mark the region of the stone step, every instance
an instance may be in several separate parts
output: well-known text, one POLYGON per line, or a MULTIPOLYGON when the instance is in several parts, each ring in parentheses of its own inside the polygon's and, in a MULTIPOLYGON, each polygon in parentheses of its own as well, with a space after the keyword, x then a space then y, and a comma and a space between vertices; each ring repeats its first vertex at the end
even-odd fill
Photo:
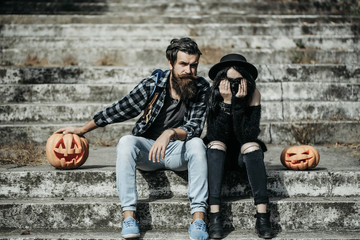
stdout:
MULTIPOLYGON (((95 198, 57 198, 35 199, 3 200, 0 204, 0 210, 3 217, 0 221, 1 229, 64 229, 68 230, 83 229, 120 229, 122 218, 121 206, 118 198, 95 198)), ((347 231, 358 230, 359 224, 358 214, 360 206, 360 199, 352 197, 346 198, 338 198, 334 197, 326 198, 278 198, 270 200, 269 208, 272 213, 271 220, 275 228, 286 231, 291 230, 307 231, 315 229, 319 231, 347 231)), ((141 229, 183 229, 189 226, 191 217, 188 199, 169 198, 169 199, 138 200, 137 216, 141 229)), ((228 199, 223 202, 222 207, 225 216, 224 223, 225 227, 246 230, 254 230, 254 216, 255 210, 253 199, 244 199, 228 199)))
MULTIPOLYGON (((220 38, 192 37, 202 49, 213 48, 225 48, 230 49, 236 46, 236 48, 255 48, 253 49, 266 48, 279 50, 288 49, 310 49, 333 50, 360 50, 359 37, 353 35, 343 36, 254 36, 240 36, 220 38)), ((121 48, 125 47, 133 49, 133 48, 142 49, 163 48, 169 44, 169 39, 153 37, 123 37, 119 38, 115 37, 110 38, 106 37, 83 37, 79 38, 75 37, 35 37, 4 37, 0 39, 0 45, 5 49, 25 49, 29 48, 41 51, 48 49, 60 48, 63 49, 70 46, 73 48, 81 48, 85 45, 86 47, 101 48, 105 46, 111 48, 121 48)))
POLYGON ((335 36, 360 35, 360 26, 350 23, 309 23, 259 24, 254 23, 250 24, 237 23, 227 24, 213 24, 196 24, 192 25, 178 24, 93 24, 7 24, 3 25, 0 33, 0 37, 29 37, 33 36, 45 38, 46 37, 62 37, 66 38, 71 37, 119 37, 136 37, 153 36, 155 31, 157 37, 165 37, 170 39, 169 36, 175 37, 190 36, 194 37, 199 36, 216 37, 221 36, 258 35, 281 36, 300 36, 304 35, 321 36, 335 36))
MULTIPOLYGON (((323 121, 317 120, 313 121, 307 120, 302 121, 272 121, 270 122, 262 121, 260 125, 261 132, 259 137, 266 143, 279 144, 285 144, 303 142, 318 144, 331 143, 329 144, 342 143, 354 143, 360 137, 359 121, 343 121, 339 120, 323 121)), ((33 142, 37 144, 45 144, 48 138, 52 133, 61 128, 70 125, 80 126, 86 123, 84 122, 79 123, 75 122, 58 124, 54 123, 31 123, 15 124, 11 123, 5 124, 0 124, 0 131, 2 138, 0 138, 0 143, 2 146, 13 145, 24 142, 33 142)), ((134 126, 134 122, 129 121, 118 124, 110 125, 104 128, 97 129, 91 132, 86 135, 92 144, 96 146, 107 146, 116 145, 120 137, 130 134, 134 126)), ((206 132, 206 127, 203 132, 203 137, 206 132)))
MULTIPOLYGON (((62 103, 62 99, 58 98, 58 103, 37 103, 1 104, 0 107, 0 122, 5 123, 27 123, 34 122, 38 123, 85 122, 92 119, 93 115, 106 107, 110 106, 112 102, 106 103, 89 103, 85 102, 67 103, 62 103)), ((358 101, 302 101, 304 100, 294 101, 262 101, 262 119, 266 121, 300 121, 305 119, 312 120, 354 120, 358 121, 360 116, 360 106, 358 101)), ((117 101, 119 99, 114 99, 113 102, 117 101)))
MULTIPOLYGON (((20 85, 6 84, 0 85, 0 90, 3 94, 0 97, 0 101, 3 105, 7 104, 24 103, 47 103, 61 104, 78 102, 97 103, 108 103, 116 101, 126 95, 135 87, 136 83, 122 84, 115 85, 111 83, 109 84, 32 84, 20 85)), ((329 83, 327 82, 319 84, 318 82, 262 82, 258 81, 257 86, 261 94, 261 98, 263 102, 272 101, 332 101, 358 101, 360 98, 360 84, 342 83, 329 83)))
MULTIPOLYGON (((25 167, 1 166, 0 181, 3 185, 0 189, 0 199, 50 198, 102 198, 117 197, 115 174, 116 147, 94 147, 91 142, 89 158, 83 166, 76 170, 57 170, 48 164, 32 167, 25 167)), ((358 184, 360 177, 360 166, 355 164, 357 159, 352 150, 315 145, 320 155, 319 165, 314 169, 307 171, 293 171, 285 169, 280 162, 280 154, 285 146, 268 144, 268 150, 265 154, 265 161, 268 177, 268 192, 271 197, 293 198, 310 197, 360 197, 360 191, 358 184)), ((137 171, 137 190, 140 198, 160 199, 171 198, 187 198, 187 172, 166 171, 149 172, 137 171)), ((238 197, 247 198, 252 196, 250 187, 242 171, 233 171, 226 174, 223 185, 223 197, 238 197)))
MULTIPOLYGON (((38 66, 69 66, 73 65, 86 66, 90 65, 95 66, 109 66, 113 65, 120 66, 148 66, 166 62, 164 54, 164 50, 166 46, 162 49, 145 49, 110 48, 105 47, 99 48, 89 48, 85 47, 81 48, 49 49, 42 51, 35 49, 3 49, 0 53, 0 65, 7 66, 15 65, 38 66)), ((319 50, 315 49, 305 50, 299 49, 287 50, 235 48, 228 48, 201 49, 203 54, 200 61, 201 64, 216 64, 224 54, 234 52, 241 53, 254 64, 293 64, 298 63, 307 64, 336 64, 338 63, 350 65, 358 65, 360 62, 360 56, 357 51, 351 50, 319 50)))
MULTIPOLYGON (((61 67, 14 67, 16 66, 6 67, 0 66, 0 84, 94 84, 110 84, 114 85, 125 84, 133 84, 148 76, 157 68, 168 69, 164 59, 153 66, 144 66, 138 67, 132 66, 128 67, 108 66, 101 66, 81 67, 77 66, 61 67)), ((284 83, 289 82, 305 82, 314 84, 317 83, 323 84, 330 83, 338 84, 339 83, 358 84, 360 76, 360 65, 328 64, 267 64, 256 65, 259 71, 258 84, 268 82, 272 83, 276 82, 280 82, 284 83)), ((208 79, 208 72, 211 66, 209 65, 200 64, 198 70, 198 74, 208 79)), ((249 62, 252 59, 248 58, 249 62)), ((218 59, 214 63, 220 60, 218 59)))
POLYGON ((355 12, 352 6, 358 6, 358 2, 354 0, 344 2, 342 1, 311 1, 303 2, 291 1, 286 4, 276 1, 258 1, 254 2, 224 1, 220 2, 216 1, 194 2, 186 1, 187 2, 169 1, 171 2, 159 1, 152 2, 146 1, 138 1, 129 3, 114 1, 54 1, 15 1, 5 1, 2 5, 0 14, 66 14, 119 14, 131 12, 148 12, 154 14, 160 14, 169 13, 178 14, 182 13, 193 14, 204 12, 239 13, 239 14, 254 13, 268 13, 277 14, 282 13, 287 14, 291 13, 316 14, 350 14, 355 12))
MULTIPOLYGON (((54 239, 75 240, 80 238, 84 240, 118 239, 120 235, 120 230, 72 230, 74 231, 68 230, 38 230, 32 229, 29 231, 19 229, 17 230, 12 230, 0 232, 0 237, 4 240, 27 239, 47 239, 51 240, 54 239), (31 233, 27 237, 23 234, 27 232, 31 233)), ((308 231, 298 231, 284 231, 278 232, 274 240, 299 240, 316 239, 339 240, 357 240, 360 233, 359 231, 318 231, 314 230, 308 231)), ((170 239, 175 240, 183 240, 189 238, 188 229, 173 230, 163 229, 142 231, 139 239, 154 240, 166 240, 170 239)), ((232 231, 226 231, 226 236, 222 239, 227 240, 254 240, 259 239, 254 230, 236 230, 232 231)))
POLYGON ((328 15, 309 14, 303 15, 291 14, 287 15, 265 14, 248 14, 244 15, 227 13, 228 14, 202 12, 201 16, 193 15, 180 15, 168 14, 156 15, 143 12, 138 12, 135 14, 130 13, 119 15, 78 15, 74 14, 70 15, 17 15, 15 14, 1 15, 0 20, 0 24, 147 24, 187 24, 232 23, 237 23, 280 24, 278 23, 290 24, 294 23, 301 24, 312 24, 316 23, 320 24, 327 23, 358 23, 360 17, 355 15, 328 15))

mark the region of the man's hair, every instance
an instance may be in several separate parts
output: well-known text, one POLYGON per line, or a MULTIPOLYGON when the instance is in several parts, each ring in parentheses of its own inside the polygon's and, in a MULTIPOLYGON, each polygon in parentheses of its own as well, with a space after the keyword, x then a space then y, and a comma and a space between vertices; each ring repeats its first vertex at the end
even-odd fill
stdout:
POLYGON ((172 39, 169 46, 167 47, 166 52, 166 56, 169 61, 173 65, 177 58, 177 55, 178 51, 181 51, 191 55, 195 55, 197 54, 200 56, 202 54, 198 47, 197 43, 190 38, 182 38, 178 39, 172 39))

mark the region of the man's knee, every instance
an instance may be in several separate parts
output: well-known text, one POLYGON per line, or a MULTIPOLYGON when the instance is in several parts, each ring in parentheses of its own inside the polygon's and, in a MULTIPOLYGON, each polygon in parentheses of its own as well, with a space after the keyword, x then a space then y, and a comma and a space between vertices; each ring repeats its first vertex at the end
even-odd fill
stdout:
POLYGON ((131 135, 126 135, 122 137, 121 137, 117 145, 117 155, 118 161, 120 160, 127 159, 124 157, 129 156, 133 156, 135 154, 137 147, 138 137, 131 135))
POLYGON ((195 144, 201 146, 205 145, 204 144, 202 139, 198 137, 195 137, 193 138, 189 140, 188 139, 188 143, 195 144))
POLYGON ((191 140, 187 141, 186 146, 186 153, 189 159, 193 158, 195 159, 199 159, 196 161, 199 161, 204 160, 206 163, 206 147, 204 144, 202 139, 200 138, 192 138, 191 140))
POLYGON ((241 152, 242 154, 246 154, 260 149, 260 147, 258 143, 254 142, 250 142, 243 144, 241 148, 241 152))
POLYGON ((202 139, 200 138, 195 137, 188 141, 186 143, 187 146, 186 147, 188 151, 194 152, 201 151, 199 152, 205 151, 205 146, 202 139))

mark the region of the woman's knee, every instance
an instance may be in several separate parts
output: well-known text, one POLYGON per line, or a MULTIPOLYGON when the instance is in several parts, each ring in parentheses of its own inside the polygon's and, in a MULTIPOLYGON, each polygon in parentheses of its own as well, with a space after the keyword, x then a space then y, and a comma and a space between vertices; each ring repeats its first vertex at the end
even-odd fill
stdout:
POLYGON ((246 154, 260 149, 260 147, 258 143, 254 142, 250 142, 243 144, 241 147, 241 152, 242 154, 246 154))
POLYGON ((215 149, 220 150, 226 152, 227 149, 226 144, 220 141, 211 141, 207 146, 208 149, 215 149))

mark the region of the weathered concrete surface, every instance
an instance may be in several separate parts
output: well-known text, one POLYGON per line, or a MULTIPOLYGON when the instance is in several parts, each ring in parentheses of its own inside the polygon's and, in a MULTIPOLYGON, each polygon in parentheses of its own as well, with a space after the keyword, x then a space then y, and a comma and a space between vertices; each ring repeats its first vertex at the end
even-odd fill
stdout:
MULTIPOLYGON (((1 65, 7 66, 16 65, 14 66, 34 64, 46 66, 59 66, 74 65, 85 66, 90 65, 97 66, 108 65, 124 66, 147 65, 150 63, 164 62, 164 56, 163 49, 146 49, 108 48, 104 47, 100 48, 90 48, 84 47, 82 48, 69 48, 61 49, 57 48, 44 51, 37 49, 3 49, 1 56, 1 65)), ((246 56, 252 63, 259 64, 276 64, 309 63, 330 64, 341 63, 349 65, 360 64, 360 58, 356 50, 334 50, 302 49, 286 49, 282 50, 266 49, 232 48, 224 48, 222 49, 216 48, 214 49, 201 49, 204 54, 201 60, 202 64, 215 64, 225 53, 234 52, 239 52, 246 56)))
POLYGON ((0 20, 0 24, 131 24, 143 24, 147 23, 164 24, 191 24, 228 23, 228 24, 236 22, 240 23, 275 24, 284 23, 288 24, 293 23, 327 23, 331 22, 336 23, 354 23, 358 22, 360 17, 355 15, 346 16, 333 14, 321 15, 314 14, 310 15, 299 14, 281 15, 257 14, 249 14, 243 15, 227 13, 228 14, 223 14, 201 13, 201 17, 196 15, 180 15, 168 14, 156 15, 145 12, 135 14, 107 15, 75 15, 71 14, 55 15, 27 15, 5 14, 1 15, 0 20))
POLYGON ((87 2, 81 1, 63 2, 41 1, 34 4, 31 2, 21 1, 17 4, 11 1, 5 3, 0 13, 4 14, 8 13, 23 14, 66 14, 70 13, 75 14, 122 14, 132 12, 146 12, 154 14, 175 14, 184 13, 196 15, 203 12, 218 13, 236 13, 240 14, 253 13, 280 14, 303 13, 328 14, 332 13, 339 14, 348 14, 352 13, 352 6, 357 6, 358 2, 355 0, 345 2, 339 1, 309 1, 305 2, 289 1, 285 4, 280 2, 266 1, 232 1, 220 2, 216 1, 196 2, 184 1, 180 2, 176 1, 158 1, 154 2, 144 1, 135 1, 130 4, 120 1, 105 1, 87 2))
MULTIPOLYGON (((144 66, 138 67, 137 65, 131 66, 90 66, 42 67, 24 67, 10 66, 8 67, 0 66, 0 83, 3 84, 95 84, 136 84, 142 79, 148 76, 157 68, 168 69, 164 55, 163 60, 159 62, 154 66, 144 66)), ((313 84, 332 84, 344 83, 358 85, 360 76, 360 65, 332 64, 267 64, 256 65, 259 72, 257 83, 281 83, 295 82, 313 84)), ((208 72, 211 65, 199 64, 198 74, 208 79, 208 72)), ((216 59, 215 63, 220 59, 216 59)))
MULTIPOLYGON (((235 45, 238 48, 249 48, 256 49, 261 48, 266 49, 270 48, 279 50, 286 49, 306 48, 311 49, 336 50, 342 49, 345 50, 360 50, 359 42, 359 38, 351 32, 337 36, 319 33, 314 36, 296 36, 287 36, 283 35, 277 36, 258 35, 252 36, 239 36, 211 38, 198 36, 192 37, 202 49, 211 48, 230 48, 235 45)), ((10 49, 24 49, 29 48, 38 49, 38 51, 46 51, 47 49, 62 48, 69 46, 75 48, 79 48, 84 46, 96 48, 105 46, 113 48, 121 48, 126 45, 129 48, 158 48, 162 49, 166 47, 169 42, 168 38, 160 37, 146 38, 138 36, 124 38, 123 36, 108 37, 106 36, 84 37, 57 37, 15 36, 4 37, 0 39, 0 44, 3 48, 10 49)))
MULTIPOLYGON (((58 103, 44 104, 46 103, 32 104, 12 104, 0 105, 0 122, 25 123, 47 123, 51 122, 55 124, 68 122, 71 123, 84 123, 92 119, 94 115, 112 104, 112 102, 107 103, 84 103, 78 102, 65 104, 61 103, 61 98, 59 98, 58 103)), ((358 101, 329 102, 311 101, 304 102, 300 101, 286 102, 268 102, 262 101, 262 121, 285 121, 314 120, 350 120, 356 121, 360 120, 360 106, 358 101)))
MULTIPOLYGON (((274 144, 282 144, 295 143, 304 140, 314 144, 333 143, 357 143, 360 135, 360 128, 359 121, 343 121, 339 120, 321 121, 317 120, 313 121, 305 120, 300 121, 282 122, 261 122, 260 127, 261 131, 259 136, 264 142, 274 144)), ((37 123, 9 124, 0 125, 0 146, 16 144, 20 140, 27 142, 33 142, 39 144, 45 144, 50 135, 57 130, 70 124, 76 126, 82 126, 85 122, 80 123, 74 122, 67 122, 66 124, 54 123, 37 123)), ((120 138, 125 135, 131 134, 134 125, 134 121, 129 121, 119 124, 114 124, 91 132, 86 135, 92 145, 105 146, 111 145, 115 146, 120 138)), ((203 135, 207 132, 205 128, 203 135)))
MULTIPOLYGON (((117 197, 115 182, 115 167, 116 151, 114 147, 96 147, 90 149, 89 160, 79 169, 66 171, 62 170, 57 170, 48 164, 35 167, 16 167, 9 165, 0 167, 1 172, 0 181, 2 186, 0 190, 0 198, 6 199, 29 198, 65 198, 88 197, 117 197)), ((354 150, 316 146, 320 154, 320 162, 317 168, 307 171, 296 171, 286 170, 281 164, 279 159, 283 146, 275 145, 269 145, 269 150, 265 154, 265 161, 268 172, 268 188, 270 196, 275 197, 360 197, 360 191, 359 185, 360 179, 360 161, 354 150)), ((161 171, 156 173, 138 172, 137 177, 138 194, 142 198, 158 198, 187 197, 187 172, 175 173, 171 171, 161 171)), ((251 197, 251 190, 247 181, 237 170, 227 175, 224 180, 223 197, 251 197)))
MULTIPOLYGON (((65 231, 43 230, 31 230, 29 235, 20 235, 27 230, 17 230, 6 232, 0 232, 0 236, 2 240, 18 240, 47 239, 51 240, 58 239, 63 239, 74 240, 80 238, 86 240, 119 239, 120 234, 120 230, 113 230, 109 229, 107 230, 75 230, 71 231, 69 230, 65 231)), ((358 240, 360 232, 356 231, 283 231, 278 233, 274 240, 310 240, 308 239, 317 240, 358 240)), ((155 240, 181 240, 188 239, 189 237, 187 229, 171 230, 147 230, 141 231, 141 237, 138 239, 155 240)), ((223 240, 254 240, 259 239, 255 232, 251 230, 237 230, 233 231, 227 231, 223 240)))
MULTIPOLYGON (((0 85, 0 90, 3 94, 0 97, 0 102, 3 104, 20 103, 35 104, 43 102, 50 103, 59 103, 63 104, 77 102, 98 103, 105 102, 113 102, 121 98, 130 92, 136 85, 136 83, 122 84, 95 84, 25 84, 21 85, 9 84, 0 85)), ((360 84, 340 83, 298 82, 263 82, 259 81, 257 87, 261 93, 262 101, 266 102, 271 101, 328 101, 332 102, 337 101, 358 101, 360 98, 360 84)))
MULTIPOLYGON (((58 198, 49 199, 11 200, 3 200, 0 204, 0 210, 3 217, 0 221, 1 229, 39 229, 88 229, 121 228, 122 214, 121 208, 118 198, 58 198)), ((326 231, 343 230, 358 230, 360 225, 358 215, 360 208, 360 198, 303 198, 271 199, 270 207, 274 228, 286 230, 322 230, 326 231)), ((191 218, 189 204, 186 199, 172 198, 173 199, 139 200, 137 212, 137 216, 143 229, 181 229, 187 227, 191 218)), ((225 226, 229 228, 234 227, 238 229, 254 229, 255 222, 253 217, 255 210, 252 199, 245 198, 225 201, 222 206, 225 226)))
POLYGON ((114 24, 59 24, 55 25, 51 24, 7 24, 3 25, 0 34, 1 37, 24 37, 28 36, 45 37, 74 37, 78 38, 83 37, 118 37, 123 38, 127 33, 129 38, 134 36, 143 37, 144 35, 153 33, 154 29, 159 33, 156 37, 165 36, 195 36, 218 35, 219 33, 226 34, 230 32, 234 35, 261 35, 278 36, 282 35, 287 36, 299 36, 305 34, 338 36, 345 35, 350 35, 354 31, 351 23, 339 23, 331 24, 327 23, 319 24, 300 24, 296 23, 288 24, 279 24, 275 25, 269 24, 244 24, 240 23, 232 24, 204 24, 190 25, 168 24, 150 24, 124 24, 120 25, 114 24))

